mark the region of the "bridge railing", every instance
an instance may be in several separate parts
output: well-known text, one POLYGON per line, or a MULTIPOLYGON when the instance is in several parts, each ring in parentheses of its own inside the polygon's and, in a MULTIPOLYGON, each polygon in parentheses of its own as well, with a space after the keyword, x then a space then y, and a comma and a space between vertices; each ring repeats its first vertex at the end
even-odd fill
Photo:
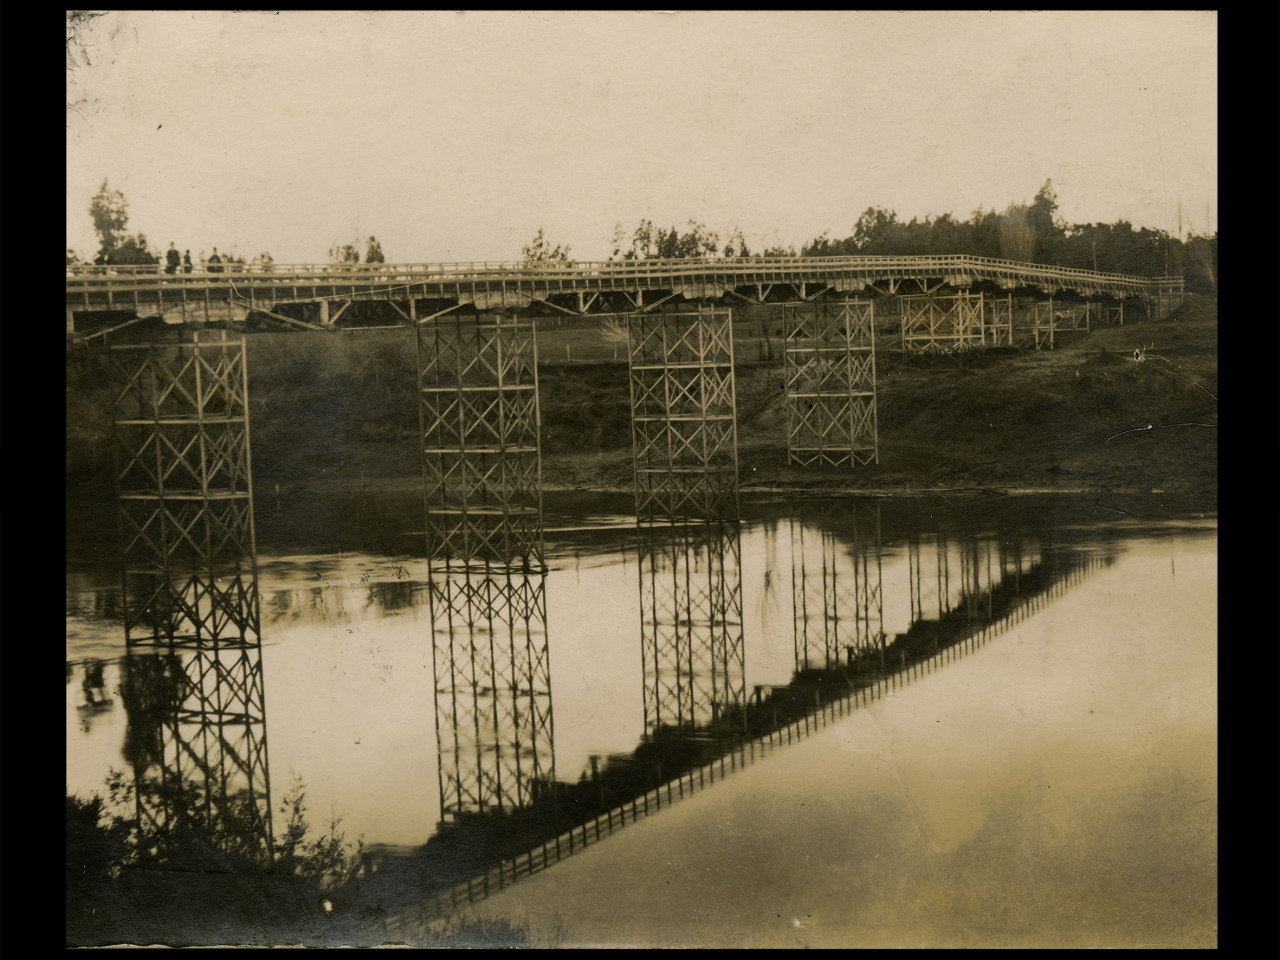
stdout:
POLYGON ((227 263, 198 265, 190 272, 167 273, 165 265, 69 265, 66 275, 69 288, 96 288, 121 284, 188 283, 242 277, 280 283, 323 280, 327 284, 407 283, 509 279, 516 281, 561 281, 588 278, 638 279, 688 279, 741 278, 745 274, 759 275, 749 282, 766 282, 792 276, 884 271, 887 276, 897 271, 938 276, 993 274, 1057 281, 1079 281, 1091 284, 1141 284, 1145 286, 1183 282, 1182 276, 1142 277, 967 255, 930 256, 796 257, 760 257, 585 261, 477 261, 442 263, 359 264, 227 263))

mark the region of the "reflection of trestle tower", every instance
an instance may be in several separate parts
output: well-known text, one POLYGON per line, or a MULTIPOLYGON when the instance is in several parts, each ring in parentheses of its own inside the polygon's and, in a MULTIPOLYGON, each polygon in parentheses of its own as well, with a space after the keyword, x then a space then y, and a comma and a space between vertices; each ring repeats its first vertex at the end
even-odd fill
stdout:
POLYGON ((442 318, 418 326, 417 344, 425 501, 429 556, 434 560, 495 561, 504 564, 517 557, 530 568, 542 567, 540 461, 536 339, 533 323, 527 320, 479 315, 469 318, 442 318))
POLYGON ((796 669, 834 669, 856 657, 874 654, 883 659, 884 646, 879 505, 872 511, 864 508, 860 518, 855 507, 840 511, 828 510, 820 514, 819 527, 807 530, 803 516, 792 520, 792 587, 796 669), (840 537, 833 528, 838 525, 846 528, 846 537, 840 537))
POLYGON ((991 615, 992 590, 999 584, 1009 582, 1017 591, 1020 577, 1040 562, 1039 547, 1027 546, 1016 540, 1007 542, 973 538, 956 543, 949 542, 945 534, 938 532, 931 543, 924 544, 917 538, 908 542, 910 613, 911 623, 927 620, 939 620, 953 611, 962 610, 969 619, 991 615))
POLYGON ((545 572, 503 571, 495 567, 485 570, 456 569, 431 573, 430 596, 435 635, 433 643, 436 723, 442 818, 449 822, 466 813, 507 812, 526 806, 554 781, 553 725, 546 627, 545 572))
POLYGON ((869 301, 820 302, 784 307, 785 377, 788 417, 789 461, 800 465, 827 464, 838 466, 878 463, 878 441, 873 304, 869 301))
POLYGON ((984 301, 982 293, 971 297, 966 291, 954 296, 938 297, 931 294, 899 297, 901 312, 901 340, 904 353, 933 354, 945 354, 980 348, 984 345, 984 301))
POLYGON ((260 645, 260 617, 253 523, 244 340, 194 340, 190 343, 116 347, 111 353, 114 378, 115 463, 121 534, 125 635, 131 654, 123 663, 122 694, 131 727, 125 751, 134 770, 139 826, 162 842, 185 822, 202 821, 219 847, 271 855, 271 816, 260 645), (158 649, 149 656, 134 652, 145 646, 158 649))
POLYGON ((738 515, 736 425, 731 314, 727 309, 633 314, 629 318, 629 363, 637 517, 641 519, 736 519, 738 515))
POLYGON ((645 732, 649 736, 664 728, 690 731, 723 721, 745 704, 740 541, 736 523, 672 525, 639 524, 642 653, 644 670, 645 732))
POLYGON ((527 805, 554 780, 553 730, 547 641, 535 328, 530 320, 480 316, 433 321, 419 326, 417 340, 433 646, 436 727, 442 819, 450 823, 467 814, 511 811, 527 805))
POLYGON ((139 830, 161 844, 200 822, 219 849, 269 857, 273 847, 263 677, 258 645, 227 645, 193 645, 184 650, 144 653, 136 650, 122 661, 121 696, 129 719, 124 754, 133 771, 139 830))

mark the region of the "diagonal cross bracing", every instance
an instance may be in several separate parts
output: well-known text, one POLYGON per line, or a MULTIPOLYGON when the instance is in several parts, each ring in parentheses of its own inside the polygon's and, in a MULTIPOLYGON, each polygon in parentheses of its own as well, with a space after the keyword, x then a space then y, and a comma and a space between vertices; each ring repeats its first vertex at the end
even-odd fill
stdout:
POLYGON ((260 643, 260 610, 254 538, 244 340, 198 341, 188 343, 113 348, 115 474, 119 512, 126 644, 133 651, 125 661, 121 695, 129 717, 126 756, 133 768, 138 825, 155 845, 190 842, 177 837, 199 827, 218 850, 269 860, 273 850, 260 643))
POLYGON ((126 640, 128 645, 258 645, 260 624, 254 540, 246 370, 244 340, 198 340, 187 343, 113 347, 110 352, 113 377, 113 441, 122 555, 126 640))
POLYGON ((635 314, 629 318, 628 347, 637 515, 641 520, 734 519, 738 516, 735 389, 734 385, 731 312, 726 310, 635 314))
POLYGON ((850 467, 878 462, 878 442, 873 303, 853 300, 784 307, 784 383, 787 397, 789 461, 799 465, 825 464, 850 467))
POLYGON ((901 306, 902 346, 905 353, 932 354, 955 353, 982 347, 984 343, 984 301, 982 293, 976 296, 961 294, 953 297, 917 296, 903 296, 899 298, 901 306))
POLYGON ((429 558, 457 567, 516 564, 527 569, 542 569, 539 422, 535 331, 532 322, 507 316, 442 317, 417 327, 420 426, 429 558))
POLYGON ((1012 347, 1014 342, 1013 325, 1014 312, 1012 295, 1008 295, 1005 299, 984 299, 984 307, 983 326, 984 346, 993 347, 1012 347))

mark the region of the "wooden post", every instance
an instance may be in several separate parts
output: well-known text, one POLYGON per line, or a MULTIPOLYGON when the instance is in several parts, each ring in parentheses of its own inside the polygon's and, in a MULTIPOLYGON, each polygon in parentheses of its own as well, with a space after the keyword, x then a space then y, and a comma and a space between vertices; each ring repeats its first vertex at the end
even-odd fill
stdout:
POLYGON ((68 306, 66 308, 66 333, 70 334, 74 332, 74 312, 72 307, 68 306))
POLYGON ((320 307, 320 326, 325 329, 330 329, 329 308, 329 304, 327 300, 322 300, 319 305, 320 307))

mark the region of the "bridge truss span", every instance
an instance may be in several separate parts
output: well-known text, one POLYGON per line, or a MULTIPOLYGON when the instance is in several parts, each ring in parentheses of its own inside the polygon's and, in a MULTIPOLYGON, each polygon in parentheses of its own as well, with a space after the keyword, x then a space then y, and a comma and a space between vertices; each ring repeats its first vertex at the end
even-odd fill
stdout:
MULTIPOLYGON (((987 281, 1009 290, 1032 287, 1048 294, 1070 289, 1082 296, 1140 297, 1156 304, 1161 317, 1182 296, 1182 277, 1149 278, 966 255, 943 256, 677 259, 654 260, 371 264, 315 264, 223 265, 223 271, 168 275, 158 266, 73 266, 66 274, 66 302, 69 326, 76 310, 122 310, 186 320, 274 309, 277 304, 380 300, 403 304, 406 323, 416 323, 415 301, 431 301, 435 312, 470 304, 477 311, 526 308, 536 302, 566 313, 639 309, 677 293, 689 299, 732 297, 760 303, 774 286, 804 300, 820 295, 845 295, 874 289, 893 294, 903 282, 916 282, 925 293, 941 282, 960 288, 987 281)), ((322 312, 321 326, 336 319, 322 312)))

